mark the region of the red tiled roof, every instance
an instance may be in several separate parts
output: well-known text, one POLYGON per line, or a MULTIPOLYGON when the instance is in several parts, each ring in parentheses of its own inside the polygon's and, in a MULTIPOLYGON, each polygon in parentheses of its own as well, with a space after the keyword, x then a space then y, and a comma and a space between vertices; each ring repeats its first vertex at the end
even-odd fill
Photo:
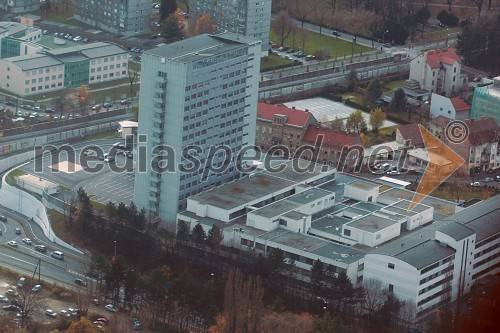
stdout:
POLYGON ((460 60, 453 47, 440 50, 431 50, 427 51, 427 61, 428 65, 432 68, 439 68, 441 65, 441 63, 449 64, 450 65, 457 61, 460 63, 460 60))
POLYGON ((476 145, 495 141, 499 139, 500 133, 500 127, 493 118, 482 118, 478 120, 471 119, 465 120, 469 130, 469 140, 472 144, 476 145))
POLYGON ((459 97, 453 97, 455 98, 451 98, 450 100, 456 112, 457 111, 461 111, 470 110, 471 108, 468 104, 459 97))
POLYGON ((304 111, 291 109, 281 104, 275 105, 270 104, 266 103, 260 102, 259 101, 257 111, 257 118, 265 119, 273 122, 276 114, 285 115, 287 118, 286 124, 294 125, 302 127, 306 125, 311 113, 304 111))
POLYGON ((326 127, 311 125, 309 125, 307 129, 303 138, 304 142, 309 144, 314 145, 319 135, 323 135, 322 146, 326 146, 338 148, 342 148, 344 146, 350 146, 361 143, 358 133, 350 133, 326 127))
POLYGON ((398 127, 398 131, 401 133, 402 137, 406 140, 411 140, 411 141, 410 145, 419 146, 419 145, 423 145, 424 143, 418 124, 414 123, 410 123, 412 124, 405 125, 398 127))
POLYGON ((446 126, 446 125, 452 120, 448 118, 441 115, 435 118, 430 121, 431 123, 435 124, 444 129, 446 126))

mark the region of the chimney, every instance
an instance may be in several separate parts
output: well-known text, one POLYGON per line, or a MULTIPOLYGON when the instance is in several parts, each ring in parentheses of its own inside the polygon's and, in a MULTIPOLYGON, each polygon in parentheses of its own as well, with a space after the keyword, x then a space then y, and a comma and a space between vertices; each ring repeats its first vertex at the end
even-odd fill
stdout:
POLYGON ((295 110, 296 109, 295 106, 292 106, 292 109, 295 110))
POLYGON ((305 109, 305 112, 309 112, 309 109, 305 109))

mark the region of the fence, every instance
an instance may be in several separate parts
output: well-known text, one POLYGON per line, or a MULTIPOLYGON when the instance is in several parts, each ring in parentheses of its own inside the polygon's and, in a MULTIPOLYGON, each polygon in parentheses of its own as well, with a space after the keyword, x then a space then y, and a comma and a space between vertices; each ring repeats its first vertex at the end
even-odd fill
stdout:
POLYGON ((75 127, 81 127, 76 125, 84 124, 103 119, 122 115, 126 114, 126 109, 118 109, 94 114, 77 118, 55 121, 47 122, 20 127, 8 129, 3 130, 0 137, 7 137, 16 135, 20 135, 45 130, 58 128, 62 127, 75 125, 75 127))

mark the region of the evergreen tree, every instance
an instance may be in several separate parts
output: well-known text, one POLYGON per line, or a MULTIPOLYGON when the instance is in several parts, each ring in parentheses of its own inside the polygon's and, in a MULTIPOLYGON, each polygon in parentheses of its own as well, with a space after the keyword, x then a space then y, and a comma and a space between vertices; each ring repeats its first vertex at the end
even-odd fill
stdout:
POLYGON ((389 108, 391 112, 402 112, 406 110, 406 97, 403 89, 402 88, 398 88, 395 92, 393 98, 389 104, 389 108))
POLYGON ((353 69, 347 74, 346 79, 346 87, 348 91, 355 91, 359 84, 359 80, 357 76, 357 73, 355 69, 353 69))
POLYGON ((177 232, 176 236, 177 240, 182 241, 180 242, 185 242, 189 241, 190 235, 190 230, 188 225, 184 220, 183 222, 182 220, 178 222, 177 228, 177 232))
POLYGON ((163 26, 162 36, 167 44, 175 42, 183 39, 183 36, 182 29, 179 25, 179 22, 177 18, 177 15, 173 14, 172 14, 167 17, 163 26))
POLYGON ((176 0, 162 0, 160 6, 160 21, 162 21, 166 18, 170 16, 172 14, 177 10, 177 7, 176 0))
POLYGON ((192 231, 192 240, 197 244, 202 244, 205 240, 207 236, 202 226, 198 223, 199 224, 196 224, 192 231))

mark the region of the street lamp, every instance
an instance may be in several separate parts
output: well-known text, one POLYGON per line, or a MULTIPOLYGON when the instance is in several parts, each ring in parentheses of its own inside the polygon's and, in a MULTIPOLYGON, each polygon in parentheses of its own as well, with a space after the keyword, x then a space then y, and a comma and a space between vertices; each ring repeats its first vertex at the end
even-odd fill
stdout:
POLYGON ((384 44, 385 40, 385 34, 389 32, 389 30, 388 30, 383 33, 382 44, 384 44))

